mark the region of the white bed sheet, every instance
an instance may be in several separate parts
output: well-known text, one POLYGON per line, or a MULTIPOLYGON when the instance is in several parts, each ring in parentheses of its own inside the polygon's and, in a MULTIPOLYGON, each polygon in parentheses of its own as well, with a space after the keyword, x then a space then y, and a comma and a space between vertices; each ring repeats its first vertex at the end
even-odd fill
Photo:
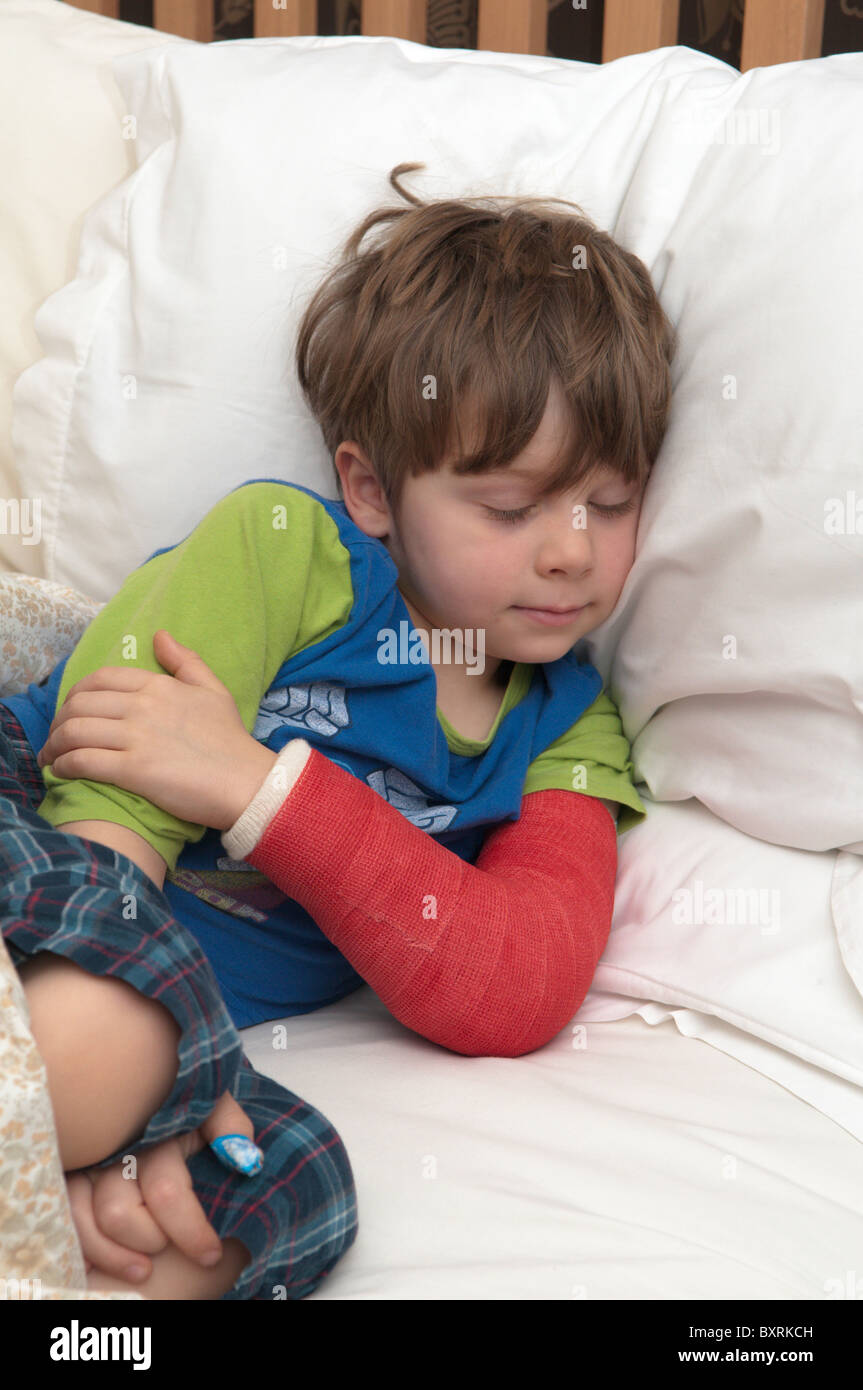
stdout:
POLYGON ((398 1300, 863 1299, 863 1145, 852 1135, 769 1077, 709 1044, 683 1035, 669 1018, 652 1025, 638 1015, 566 1031, 537 1053, 516 1059, 470 1058, 450 1053, 402 1027, 368 986, 329 1008, 284 1021, 286 1048, 273 1048, 280 1029, 269 1023, 243 1031, 251 1062, 323 1112, 345 1140, 358 1192, 359 1236, 313 1298, 398 1300))

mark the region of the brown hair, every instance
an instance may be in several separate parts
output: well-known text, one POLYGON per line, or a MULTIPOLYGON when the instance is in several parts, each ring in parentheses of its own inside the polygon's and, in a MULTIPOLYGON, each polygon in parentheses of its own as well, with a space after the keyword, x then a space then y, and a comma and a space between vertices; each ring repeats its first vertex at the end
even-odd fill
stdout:
POLYGON ((354 439, 370 457, 391 508, 397 511, 405 478, 439 468, 458 440, 453 472, 473 475, 511 463, 536 434, 553 377, 561 385, 573 427, 559 464, 540 491, 543 497, 579 484, 598 463, 608 464, 630 482, 645 483, 665 433, 671 394, 670 363, 677 345, 676 332, 662 309, 645 265, 564 198, 491 198, 422 202, 397 184, 397 176, 425 165, 404 163, 392 168, 389 182, 411 207, 382 207, 369 214, 347 239, 340 262, 314 293, 300 323, 296 353, 298 380, 333 456, 341 442, 354 439), (473 408, 477 448, 465 456, 459 415, 473 408), (392 224, 385 235, 360 250, 369 230, 382 222, 392 224), (578 214, 549 206, 559 203, 578 214))

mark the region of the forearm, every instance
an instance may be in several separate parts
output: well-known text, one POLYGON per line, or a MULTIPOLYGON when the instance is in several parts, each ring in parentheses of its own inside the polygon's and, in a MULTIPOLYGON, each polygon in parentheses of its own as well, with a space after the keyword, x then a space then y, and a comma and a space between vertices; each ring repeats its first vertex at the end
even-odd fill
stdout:
MULTIPOLYGON (((261 838, 246 860, 298 901, 402 1023, 441 1045, 468 1055, 521 1055, 547 1043, 576 1012, 590 984, 611 925, 617 840, 612 818, 596 799, 563 791, 536 792, 523 799, 521 820, 497 828, 472 866, 412 824, 365 783, 347 772, 299 739, 292 741, 301 770, 291 785, 293 750, 286 754, 290 789, 276 815, 254 830, 261 838)), ((244 818, 222 838, 229 853, 235 854, 244 818)))
POLYGON ((166 1007, 117 978, 93 975, 73 962, 50 952, 41 952, 18 969, 29 1007, 31 1030, 45 1066, 63 1166, 66 1171, 101 1162, 127 1142, 134 1141, 170 1093, 177 1076, 180 1029, 166 1007))

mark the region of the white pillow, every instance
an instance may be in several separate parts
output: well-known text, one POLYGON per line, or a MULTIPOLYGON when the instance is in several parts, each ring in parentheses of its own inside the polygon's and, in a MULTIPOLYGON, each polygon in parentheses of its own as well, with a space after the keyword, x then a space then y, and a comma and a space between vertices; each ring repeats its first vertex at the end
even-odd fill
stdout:
POLYGON ((607 1021, 637 1012, 652 1024, 673 1016, 681 1032, 708 1042, 778 1081, 863 1140, 863 922, 863 865, 857 855, 808 852, 767 844, 723 822, 694 800, 683 803, 650 804, 646 820, 622 837, 611 935, 576 1023, 607 1021))
POLYGON ((44 304, 35 322, 50 354, 22 376, 16 389, 15 438, 26 488, 42 499, 48 576, 106 600, 152 549, 179 541, 224 492, 249 478, 280 475, 336 496, 330 460, 296 386, 292 364, 295 328, 309 295, 357 219, 382 201, 398 202, 385 176, 402 159, 427 162, 413 186, 427 196, 538 192, 570 198, 644 259, 681 334, 671 428, 646 499, 637 560, 613 617, 587 643, 618 700, 639 775, 655 800, 698 799, 739 829, 783 845, 863 849, 863 646, 856 636, 861 537, 824 534, 824 504, 853 488, 861 414, 854 368, 862 292, 852 230, 863 218, 863 188, 835 171, 857 160, 854 118, 863 84, 863 55, 851 54, 745 73, 682 46, 656 50, 603 65, 433 49, 385 38, 306 39, 175 45, 114 60, 125 107, 137 117, 139 169, 87 219, 78 279, 44 304), (704 121, 747 112, 765 115, 764 137, 707 143, 704 121), (737 378, 737 400, 722 399, 728 373, 737 378))
MULTIPOLYGON (((358 220, 380 202, 401 205, 386 176, 402 160, 427 161, 412 185, 427 196, 540 192, 572 198, 604 226, 617 222, 655 118, 681 82, 725 87, 737 77, 733 68, 685 48, 667 48, 600 66, 547 58, 434 49, 389 38, 308 38, 171 45, 114 60, 123 108, 136 118, 138 171, 94 207, 83 229, 78 277, 44 304, 34 320, 47 354, 16 383, 13 427, 23 483, 41 502, 47 576, 105 600, 153 549, 180 540, 224 493, 249 478, 279 475, 336 497, 332 463, 296 383, 293 366, 296 327, 311 292, 358 220)), ((681 147, 680 160, 637 216, 665 229, 677 216, 698 151, 681 147)))
MULTIPOLYGON (((0 352, 0 497, 11 500, 22 496, 11 444, 12 389, 15 379, 42 354, 33 326, 34 314, 44 300, 75 276, 82 219, 89 208, 137 166, 132 139, 123 138, 124 102, 109 68, 113 56, 154 45, 183 43, 173 35, 93 14, 57 0, 4 0, 0 7, 0 91, 3 100, 0 127, 0 183, 4 211, 0 223, 0 352)), ((14 519, 0 530, 0 568, 43 576, 45 552, 14 519)))
POLYGON ((841 852, 836 856, 831 887, 831 907, 840 950, 847 970, 854 980, 859 991, 863 996, 863 863, 857 855, 841 852))
MULTIPOLYGON (((863 301, 859 230, 863 224, 859 115, 863 102, 863 53, 750 70, 699 110, 716 122, 675 221, 659 245, 640 237, 661 280, 662 302, 681 333, 671 423, 645 503, 637 558, 617 608, 602 630, 588 636, 598 669, 611 673, 637 769, 657 801, 697 799, 731 824, 767 841, 809 849, 863 850, 863 409, 859 364, 863 301)), ((678 143, 698 133, 687 121, 688 87, 652 127, 630 197, 639 209, 661 181, 678 143)))

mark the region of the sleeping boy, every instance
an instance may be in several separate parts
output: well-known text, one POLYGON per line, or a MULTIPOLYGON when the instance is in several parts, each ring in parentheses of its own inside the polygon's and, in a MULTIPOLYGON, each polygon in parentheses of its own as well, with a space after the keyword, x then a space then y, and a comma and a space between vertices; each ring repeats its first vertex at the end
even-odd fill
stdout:
POLYGON ((236 1029, 322 1008, 368 983, 397 1020, 433 1043, 464 1055, 520 1057, 550 1042, 578 1012, 608 938, 613 910, 617 835, 644 818, 619 717, 597 671, 572 649, 612 613, 634 558, 641 499, 666 428, 676 339, 642 263, 563 199, 418 200, 397 182, 410 163, 389 176, 408 205, 377 209, 360 224, 304 312, 295 353, 299 380, 335 463, 339 501, 279 478, 250 479, 221 498, 184 540, 156 552, 133 572, 45 683, 0 703, 0 831, 16 825, 17 843, 0 834, 0 872, 18 872, 14 912, 2 901, 3 932, 27 990, 40 960, 56 967, 29 995, 35 1037, 45 1057, 65 1167, 107 1181, 131 1149, 143 1156, 194 1132, 187 1210, 225 1243, 215 1282, 204 1285, 191 1240, 171 1239, 142 1194, 107 1248, 97 1212, 75 1213, 95 1287, 121 1287, 119 1253, 144 1252, 145 1297, 273 1298, 275 1285, 304 1298, 356 1236, 352 1175, 339 1138, 341 1219, 317 1266, 300 1267, 271 1229, 299 1219, 274 1179, 293 1155, 297 1099, 244 1060, 236 1029), (91 1025, 99 1016, 97 986, 136 990, 157 1047, 137 1048, 134 1077, 116 1042, 123 1012, 112 1014, 113 1055, 91 1038, 72 1062, 51 1004, 63 994, 67 1035, 76 1029, 69 1005, 86 971, 91 1025), (232 1120, 263 1147, 262 1174, 234 1178, 229 1214, 216 1198, 227 1178, 208 1151, 203 1124, 225 1092, 243 1108, 232 1120), (70 876, 50 911, 35 870, 59 857, 70 876), (125 1108, 92 1127, 99 1087, 123 1091, 125 1108), (38 749, 46 796, 21 798, 38 749), (272 1221, 246 1219, 263 1182, 272 1221), (193 973, 197 998, 176 1003, 177 979, 193 973), (4 734, 18 761, 17 785, 3 765, 4 734), (135 894, 137 922, 124 915, 124 895, 135 894), (147 1213, 149 1246, 134 1239, 147 1213), (75 1087, 76 1108, 64 1107, 63 1090, 75 1087))

